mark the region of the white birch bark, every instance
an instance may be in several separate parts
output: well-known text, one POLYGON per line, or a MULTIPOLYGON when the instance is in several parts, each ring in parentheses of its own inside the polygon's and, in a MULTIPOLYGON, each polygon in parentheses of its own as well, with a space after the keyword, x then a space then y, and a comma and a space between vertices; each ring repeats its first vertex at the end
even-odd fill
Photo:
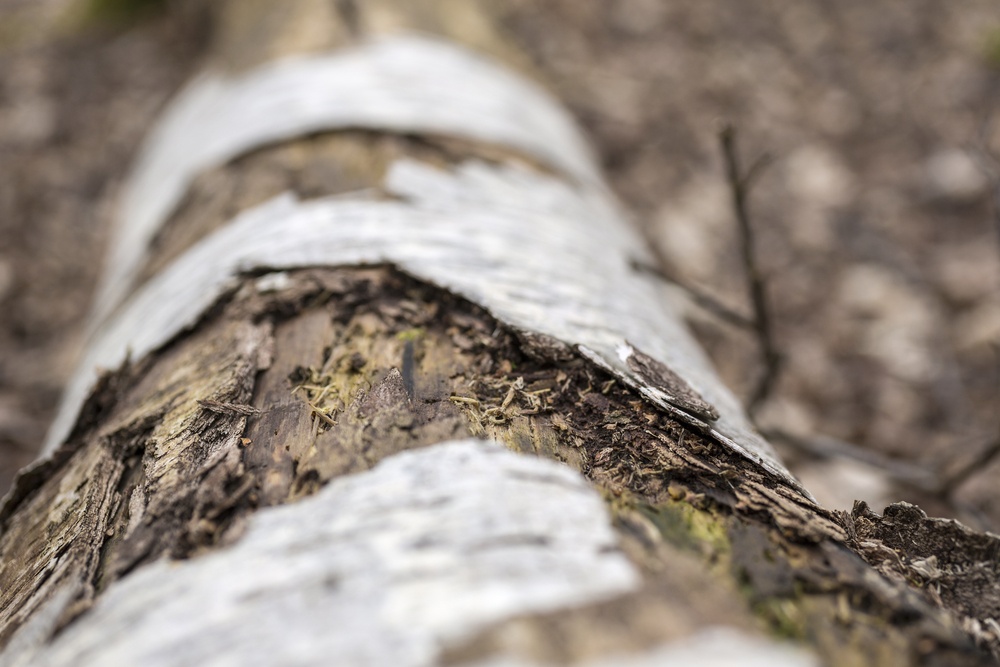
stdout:
MULTIPOLYGON (((453 47, 409 38, 335 55, 284 62, 232 81, 206 73, 185 92, 150 139, 120 210, 119 233, 98 306, 90 349, 67 393, 47 446, 49 453, 64 440, 99 369, 151 354, 193 325, 246 271, 272 270, 257 282, 262 291, 280 281, 282 269, 386 262, 478 303, 502 322, 594 361, 660 408, 793 484, 793 479, 767 444, 754 433, 734 396, 723 386, 652 280, 631 268, 647 254, 600 180, 584 144, 564 112, 534 86, 453 47), (348 127, 449 134, 515 148, 565 175, 562 179, 515 167, 468 163, 448 173, 411 161, 396 163, 383 186, 389 200, 364 195, 299 202, 289 194, 242 214, 125 299, 149 242, 196 173, 270 142, 307 132, 348 127), (666 376, 639 372, 629 358, 641 353, 664 365, 666 376)), ((50 643, 41 640, 70 596, 57 596, 10 642, 0 664, 76 665, 435 664, 442 648, 502 619, 597 601, 642 586, 637 569, 618 551, 604 503, 579 475, 554 463, 518 457, 485 443, 456 442, 391 458, 367 473, 335 481, 311 499, 256 514, 247 533, 232 547, 183 563, 158 562, 113 583, 92 608, 50 643)), ((589 664, 734 664, 815 665, 808 655, 764 639, 722 631, 634 656, 589 664)), ((498 657, 496 665, 527 664, 498 657)))
POLYGON ((346 55, 290 60, 231 81, 205 74, 182 93, 153 134, 122 201, 117 237, 98 300, 95 321, 104 320, 131 287, 148 243, 198 171, 294 133, 358 126, 414 132, 441 132, 519 149, 568 174, 570 182, 522 171, 471 163, 450 176, 410 162, 395 165, 383 187, 405 203, 372 202, 363 197, 299 203, 288 197, 247 212, 197 245, 138 293, 97 331, 78 375, 73 378, 45 448, 50 453, 67 434, 94 378, 94 368, 116 368, 128 353, 140 359, 192 324, 230 285, 239 271, 387 262, 475 301, 512 326, 552 337, 595 361, 674 416, 705 431, 792 484, 797 484, 767 442, 754 433, 737 399, 722 383, 651 277, 633 270, 636 261, 649 263, 648 251, 598 177, 589 153, 570 119, 543 91, 457 48, 412 37, 362 48, 346 55), (662 363, 719 412, 717 421, 691 410, 671 386, 637 374, 627 361, 633 346, 662 363))

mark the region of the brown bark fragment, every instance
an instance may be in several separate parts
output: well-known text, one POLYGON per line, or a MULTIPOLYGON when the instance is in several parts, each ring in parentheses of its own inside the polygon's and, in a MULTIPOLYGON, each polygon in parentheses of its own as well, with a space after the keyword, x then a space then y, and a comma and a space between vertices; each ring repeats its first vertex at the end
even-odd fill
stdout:
POLYGON ((710 404, 684 380, 663 363, 651 357, 640 350, 629 344, 632 349, 627 358, 627 365, 644 380, 665 393, 675 405, 705 420, 714 421, 720 417, 716 408, 710 404))

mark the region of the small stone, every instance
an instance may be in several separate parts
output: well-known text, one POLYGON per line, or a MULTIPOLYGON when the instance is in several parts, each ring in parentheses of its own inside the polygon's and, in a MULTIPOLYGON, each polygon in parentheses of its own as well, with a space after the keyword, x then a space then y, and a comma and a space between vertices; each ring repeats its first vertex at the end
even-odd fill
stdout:
POLYGON ((925 179, 928 196, 933 199, 956 204, 967 203, 982 195, 987 185, 987 179, 973 159, 966 151, 955 148, 948 148, 937 152, 927 159, 924 164, 925 179))
POLYGON ((785 164, 785 173, 789 186, 795 195, 806 201, 818 206, 837 206, 849 203, 855 195, 856 185, 854 175, 845 163, 830 149, 820 145, 808 145, 791 154, 785 164))

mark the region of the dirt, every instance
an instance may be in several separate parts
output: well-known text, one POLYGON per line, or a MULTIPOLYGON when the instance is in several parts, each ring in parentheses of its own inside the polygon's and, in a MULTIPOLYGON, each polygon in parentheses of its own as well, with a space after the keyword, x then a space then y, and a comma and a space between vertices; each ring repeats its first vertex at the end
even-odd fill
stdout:
MULTIPOLYGON (((610 182, 665 258, 667 274, 747 315, 751 314, 737 231, 718 144, 721 123, 735 124, 745 166, 766 152, 775 160, 756 180, 749 202, 783 365, 777 388, 759 412, 762 426, 799 435, 824 434, 941 472, 960 464, 997 439, 1000 250, 991 184, 968 149, 1000 150, 1000 117, 989 123, 1000 98, 1000 6, 989 0, 756 3, 751 12, 739 0, 545 0, 491 2, 514 42, 520 45, 591 135, 610 182)), ((75 356, 107 233, 115 194, 136 147, 169 95, 192 72, 203 44, 204 25, 174 2, 166 11, 122 24, 66 29, 62 0, 0 0, 0 254, 0 488, 38 447, 75 356)), ((848 510, 856 497, 877 507, 890 500, 911 500, 936 513, 1000 529, 1000 460, 984 466, 950 498, 930 499, 892 482, 882 470, 840 459, 822 460, 788 448, 785 457, 807 486, 831 507, 848 510)), ((679 288, 674 292, 728 384, 746 399, 762 371, 755 335, 696 308, 679 288)))

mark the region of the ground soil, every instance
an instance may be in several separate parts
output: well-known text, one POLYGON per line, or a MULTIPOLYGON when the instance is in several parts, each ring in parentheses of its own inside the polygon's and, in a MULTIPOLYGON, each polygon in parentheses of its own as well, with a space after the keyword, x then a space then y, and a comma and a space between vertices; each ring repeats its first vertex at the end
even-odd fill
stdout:
MULTIPOLYGON (((999 437, 1000 241, 990 197, 995 185, 971 157, 977 149, 1000 150, 1000 8, 990 0, 827 1, 745 3, 735 0, 505 0, 492 3, 509 35, 590 133, 611 184, 663 256, 668 274, 744 313, 750 312, 737 230, 717 140, 722 123, 735 123, 745 163, 766 152, 775 159, 754 183, 750 204, 784 367, 776 389, 759 414, 762 425, 801 435, 823 434, 940 472, 969 459, 999 437)), ((196 66, 207 26, 180 1, 129 22, 81 25, 65 16, 66 0, 0 0, 0 397, 0 487, 6 487, 15 469, 31 459, 55 410, 60 388, 71 370, 109 229, 110 211, 125 170, 157 112, 196 66)), ((930 510, 1000 530, 1000 460, 984 466, 945 502, 893 484, 884 472, 839 458, 821 460, 788 448, 787 459, 809 488, 834 508, 849 509, 851 500, 913 500, 930 510)), ((743 397, 749 395, 761 370, 755 336, 696 309, 679 289, 678 298, 728 384, 743 397)))

